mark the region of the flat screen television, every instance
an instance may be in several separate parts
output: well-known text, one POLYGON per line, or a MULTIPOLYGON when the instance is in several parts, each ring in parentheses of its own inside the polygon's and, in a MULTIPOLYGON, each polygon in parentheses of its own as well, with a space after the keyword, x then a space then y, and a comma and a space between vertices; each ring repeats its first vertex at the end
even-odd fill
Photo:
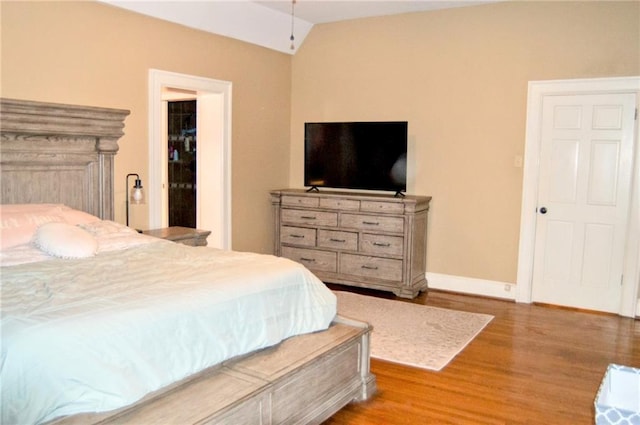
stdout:
POLYGON ((305 144, 304 185, 314 190, 320 187, 350 189, 393 191, 401 195, 406 189, 406 172, 408 123, 404 121, 389 121, 385 122, 317 122, 305 123, 305 144))

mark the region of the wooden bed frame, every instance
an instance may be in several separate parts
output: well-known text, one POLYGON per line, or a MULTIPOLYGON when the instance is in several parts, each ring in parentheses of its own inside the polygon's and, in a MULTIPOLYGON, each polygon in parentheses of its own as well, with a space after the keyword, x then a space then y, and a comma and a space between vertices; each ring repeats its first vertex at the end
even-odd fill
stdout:
MULTIPOLYGON (((376 391, 376 379, 370 372, 369 324, 337 316, 328 330, 290 338, 276 346, 227 361, 149 395, 134 405, 102 414, 81 414, 54 420, 56 424, 113 423, 248 424, 306 424, 321 423, 349 402, 367 400, 376 391)), ((123 134, 124 120, 130 111, 116 109, 66 105, 0 98, 0 139, 1 203, 62 203, 105 219, 113 219, 114 211, 113 191, 114 157, 118 150, 118 140, 123 134)))

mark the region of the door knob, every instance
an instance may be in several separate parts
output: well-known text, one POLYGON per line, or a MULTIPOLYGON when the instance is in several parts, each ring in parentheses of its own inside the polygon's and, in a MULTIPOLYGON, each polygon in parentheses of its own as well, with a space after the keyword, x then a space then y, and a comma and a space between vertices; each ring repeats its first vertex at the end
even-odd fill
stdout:
POLYGON ((540 211, 541 214, 546 214, 547 212, 547 208, 545 207, 541 207, 539 211, 540 211))

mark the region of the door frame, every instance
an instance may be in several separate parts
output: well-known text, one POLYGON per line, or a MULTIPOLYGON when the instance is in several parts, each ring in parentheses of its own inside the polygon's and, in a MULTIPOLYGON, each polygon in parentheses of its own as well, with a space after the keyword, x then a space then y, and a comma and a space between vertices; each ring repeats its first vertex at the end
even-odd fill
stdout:
POLYGON ((203 179, 198 172, 197 181, 197 226, 213 231, 208 238, 208 246, 224 249, 231 249, 231 94, 232 86, 230 82, 154 69, 149 69, 149 101, 149 171, 147 195, 149 210, 148 220, 150 228, 159 228, 168 226, 168 207, 166 162, 168 155, 163 134, 163 88, 179 89, 196 92, 196 100, 208 106, 201 112, 199 107, 198 122, 202 119, 202 115, 211 117, 211 122, 221 123, 219 127, 208 125, 207 130, 198 135, 200 145, 206 145, 206 159, 199 147, 197 154, 198 165, 207 163, 203 170, 215 170, 215 174, 210 173, 203 179), (202 194, 204 187, 208 188, 206 199, 202 194))
MULTIPOLYGON (((536 228, 540 141, 541 136, 543 100, 545 96, 564 95, 636 93, 636 103, 640 97, 640 76, 633 77, 538 81, 531 81, 528 85, 528 93, 522 203, 516 293, 516 302, 532 303, 533 265, 535 246, 535 232, 536 228)), ((618 314, 629 317, 640 316, 640 300, 638 300, 638 289, 640 278, 640 220, 636 219, 640 216, 640 148, 638 144, 640 133, 637 117, 634 132, 635 138, 634 143, 635 149, 634 154, 631 187, 630 212, 627 227, 627 238, 625 246, 621 299, 618 314)))

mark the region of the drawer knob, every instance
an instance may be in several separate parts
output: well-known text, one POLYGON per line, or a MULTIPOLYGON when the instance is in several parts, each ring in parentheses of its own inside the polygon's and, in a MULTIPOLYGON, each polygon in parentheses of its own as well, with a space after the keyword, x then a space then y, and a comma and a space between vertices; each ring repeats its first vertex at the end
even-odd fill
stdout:
POLYGON ((304 235, 292 234, 293 235, 289 235, 293 238, 299 238, 303 239, 305 237, 304 235))
POLYGON ((374 222, 366 221, 361 222, 365 225, 375 225, 375 226, 379 225, 379 222, 374 222))
POLYGON ((314 220, 317 218, 314 216, 301 216, 302 219, 314 220))
POLYGON ((345 243, 347 241, 344 239, 340 239, 330 238, 330 241, 333 242, 341 243, 345 243))
POLYGON ((315 262, 315 259, 312 258, 300 257, 300 260, 306 262, 313 262, 311 263, 315 262))
POLYGON ((378 270, 378 267, 376 266, 362 265, 361 267, 362 269, 373 270, 378 270))
POLYGON ((374 242, 373 244, 374 246, 383 247, 390 247, 390 243, 386 243, 374 242))

